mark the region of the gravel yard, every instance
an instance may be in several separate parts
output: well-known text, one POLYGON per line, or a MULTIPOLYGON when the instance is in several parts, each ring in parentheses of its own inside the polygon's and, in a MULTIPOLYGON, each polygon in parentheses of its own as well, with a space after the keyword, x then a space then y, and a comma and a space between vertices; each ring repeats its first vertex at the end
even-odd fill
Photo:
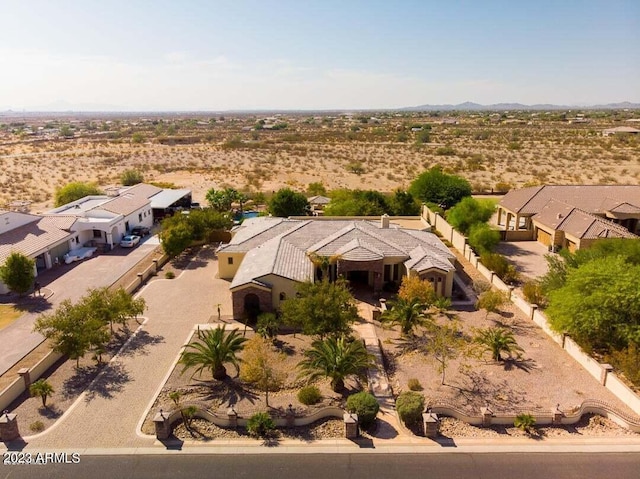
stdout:
MULTIPOLYGON (((599 399, 612 403, 627 413, 634 413, 590 375, 532 322, 525 318, 510 302, 500 314, 490 314, 486 319, 486 311, 456 311, 459 318, 459 326, 468 340, 474 335, 474 329, 495 326, 502 326, 513 331, 517 344, 524 349, 521 358, 498 362, 491 360, 488 353, 479 358, 462 350, 457 358, 451 359, 446 368, 445 385, 441 384, 441 374, 438 363, 428 351, 429 342, 421 342, 428 352, 416 349, 402 341, 397 331, 376 327, 388 364, 390 381, 396 395, 408 388, 408 380, 416 377, 422 386, 426 402, 452 405, 477 415, 481 407, 489 405, 495 412, 528 409, 533 412, 540 409, 547 412, 558 404, 563 411, 579 405, 584 399, 599 399)), ((439 318, 439 322, 444 324, 449 319, 439 318)))

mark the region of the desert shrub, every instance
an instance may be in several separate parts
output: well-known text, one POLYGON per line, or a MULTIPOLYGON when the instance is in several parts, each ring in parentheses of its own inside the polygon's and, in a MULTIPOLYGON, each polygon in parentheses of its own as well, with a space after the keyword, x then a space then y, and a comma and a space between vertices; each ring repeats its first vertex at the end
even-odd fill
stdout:
POLYGON ((541 285, 538 281, 528 281, 524 283, 522 288, 523 294, 528 302, 532 304, 536 304, 540 306, 544 306, 545 300, 541 285))
POLYGON ((522 414, 517 415, 514 421, 514 426, 523 431, 529 434, 533 431, 536 421, 534 417, 530 414, 524 413, 520 413, 522 414))
POLYGON ((356 413, 361 426, 365 429, 369 429, 374 423, 379 410, 379 404, 375 397, 371 394, 363 391, 352 395, 348 397, 346 405, 347 412, 356 413))
POLYGON ((29 429, 33 432, 37 433, 38 432, 42 432, 45 428, 44 424, 42 421, 38 420, 30 424, 29 429))
POLYGON ((423 388, 420 382, 417 378, 410 378, 408 381, 408 386, 409 390, 414 391, 421 391, 424 389, 423 388))
POLYGON ((436 155, 445 156, 453 156, 457 153, 456 152, 453 147, 452 147, 448 145, 446 146, 437 148, 435 152, 436 155))
POLYGON ((417 424, 421 421, 424 408, 424 399, 423 395, 412 391, 408 391, 400 394, 396 401, 396 409, 401 419, 407 426, 411 426, 417 424))
POLYGON ((317 404, 321 400, 322 396, 319 389, 315 386, 306 386, 301 388, 297 395, 298 400, 305 405, 312 405, 317 404))
POLYGON ((144 179, 143 175, 139 170, 129 169, 123 172, 121 176, 121 181, 124 186, 132 186, 136 184, 143 183, 144 179))
POLYGON ((634 342, 630 342, 628 347, 620 350, 613 351, 605 357, 605 360, 621 371, 627 379, 637 386, 640 386, 640 351, 638 347, 634 342))
POLYGON ((491 228, 487 223, 478 223, 471 226, 469 231, 468 242, 474 250, 481 254, 490 252, 500 243, 500 232, 491 228))
POLYGON ((516 269, 515 266, 511 265, 505 257, 497 253, 486 253, 481 255, 480 260, 485 267, 494 272, 506 283, 512 283, 517 282, 519 278, 519 274, 516 269))
POLYGON ((275 429, 275 424, 273 420, 269 414, 265 412, 261 412, 255 414, 250 417, 247 423, 247 429, 250 434, 257 437, 264 437, 268 435, 271 431, 275 429))
POLYGON ((504 182, 498 182, 495 186, 495 188, 494 188, 496 192, 507 192, 513 188, 513 187, 510 183, 504 182))
POLYGON ((174 279, 175 277, 175 273, 172 271, 167 271, 165 274, 165 278, 168 279, 174 279))

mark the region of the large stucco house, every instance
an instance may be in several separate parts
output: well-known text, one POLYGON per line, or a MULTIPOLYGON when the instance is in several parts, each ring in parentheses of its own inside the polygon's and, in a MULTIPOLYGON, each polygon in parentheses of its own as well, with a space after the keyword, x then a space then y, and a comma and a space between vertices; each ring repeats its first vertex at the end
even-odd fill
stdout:
POLYGON ((429 232, 401 228, 391 224, 388 217, 384 216, 379 221, 353 220, 288 219, 268 217, 250 218, 238 227, 230 243, 220 248, 218 252, 219 277, 231 280, 230 288, 232 295, 234 317, 243 318, 249 310, 276 311, 283 300, 296 294, 296 287, 300 282, 320 280, 322 271, 317 259, 323 257, 332 259, 328 273, 332 281, 341 275, 356 288, 365 288, 375 292, 382 291, 387 283, 399 282, 404 275, 413 274, 432 283, 438 294, 451 297, 456 258, 435 235, 429 232))
MULTIPOLYGON (((191 204, 191 190, 162 189, 149 184, 140 184, 129 187, 116 189, 109 195, 87 196, 49 211, 41 215, 37 215, 13 211, 0 211, 0 265, 14 250, 36 260, 36 270, 49 269, 57 262, 62 262, 64 254, 85 246, 102 247, 107 250, 118 244, 123 236, 134 227, 141 226, 152 227, 155 213, 162 215, 174 205, 191 204)), ((8 292, 6 286, 0 282, 0 295, 8 292)))
POLYGON ((498 206, 498 225, 504 229, 505 240, 536 240, 551 248, 566 248, 572 251, 587 247, 602 238, 637 238, 640 233, 640 185, 547 185, 513 190, 503 197, 498 206))

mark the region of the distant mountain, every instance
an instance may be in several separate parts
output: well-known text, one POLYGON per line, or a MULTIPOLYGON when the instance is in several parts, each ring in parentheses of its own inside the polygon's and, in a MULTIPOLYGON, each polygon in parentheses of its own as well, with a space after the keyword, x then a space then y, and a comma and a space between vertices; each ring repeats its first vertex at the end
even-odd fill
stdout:
POLYGON ((640 109, 640 103, 623 102, 598 105, 572 105, 536 104, 532 105, 528 105, 517 103, 501 103, 485 105, 472 102, 465 102, 456 105, 450 104, 430 105, 428 104, 417 106, 401 108, 402 111, 487 111, 540 110, 581 110, 592 109, 596 110, 613 109, 640 109))

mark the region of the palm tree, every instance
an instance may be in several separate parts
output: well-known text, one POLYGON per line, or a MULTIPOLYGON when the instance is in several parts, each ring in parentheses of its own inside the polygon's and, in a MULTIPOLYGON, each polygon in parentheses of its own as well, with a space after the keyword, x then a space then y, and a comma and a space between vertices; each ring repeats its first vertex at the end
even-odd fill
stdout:
POLYGON ((409 336, 413 334, 413 330, 421 326, 426 326, 430 324, 430 319, 425 313, 425 305, 417 298, 407 299, 398 297, 392 304, 392 308, 383 312, 381 319, 382 323, 388 323, 392 325, 400 325, 402 336, 409 336))
POLYGON ((491 351, 492 359, 496 361, 502 361, 501 353, 504 352, 511 356, 514 352, 518 354, 524 350, 517 344, 517 343, 511 331, 498 327, 493 327, 482 330, 479 330, 474 340, 477 343, 483 348, 483 351, 491 351))
POLYGON ((215 329, 202 332, 198 340, 188 344, 182 354, 179 362, 184 365, 182 373, 192 367, 196 367, 192 376, 205 370, 211 371, 214 379, 219 380, 223 380, 228 376, 224 364, 229 363, 233 365, 239 373, 239 361, 236 355, 243 349, 243 343, 247 340, 240 335, 237 330, 226 332, 224 327, 219 326, 215 329))
POLYGON ((343 336, 338 338, 330 337, 324 340, 317 340, 312 344, 312 348, 304 352, 305 359, 298 364, 302 376, 306 376, 309 381, 322 377, 330 378, 333 391, 337 392, 344 388, 344 381, 346 377, 353 375, 363 377, 367 369, 375 367, 374 357, 368 353, 362 341, 350 341, 343 336))
POLYGON ((30 385, 29 389, 31 396, 40 396, 42 401, 42 406, 46 408, 46 403, 47 399, 54 391, 52 385, 44 379, 39 379, 41 380, 36 381, 30 385))

